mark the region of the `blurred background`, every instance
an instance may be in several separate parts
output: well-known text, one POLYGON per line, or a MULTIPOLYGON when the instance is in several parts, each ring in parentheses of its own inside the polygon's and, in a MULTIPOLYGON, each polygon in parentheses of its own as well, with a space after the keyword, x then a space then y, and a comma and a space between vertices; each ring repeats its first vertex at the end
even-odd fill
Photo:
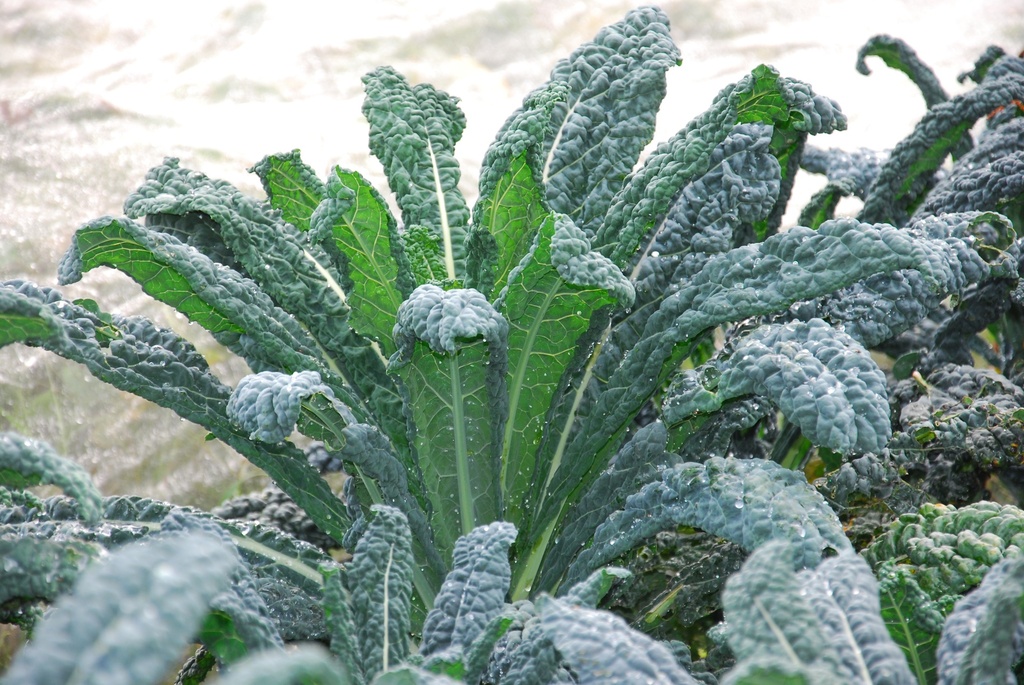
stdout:
MULTIPOLYGON (((531 89, 544 82, 553 64, 638 3, 619 0, 561 2, 550 0, 385 0, 325 3, 302 0, 139 2, 135 0, 0 0, 0 279, 25 278, 56 286, 56 267, 78 225, 103 214, 121 215, 122 200, 165 155, 262 198, 259 181, 245 170, 267 154, 301 148, 304 159, 323 176, 335 163, 362 171, 382 190, 386 187, 379 163, 367 154, 360 76, 378 65, 391 64, 415 83, 427 81, 461 99, 469 124, 457 151, 463 170, 463 191, 473 203, 480 160, 498 127, 531 89)), ((884 32, 908 41, 952 95, 966 90, 955 80, 992 43, 1014 54, 1024 49, 1024 2, 1017 0, 678 0, 663 3, 684 63, 672 71, 654 142, 667 138, 708 106, 719 90, 765 62, 839 102, 849 118, 849 130, 813 142, 822 147, 888 149, 908 133, 926 108, 909 79, 873 58, 867 78, 854 70, 857 50, 869 37, 884 32)), ((96 381, 79 365, 16 344, 0 350, 0 428, 44 440, 90 469, 104 494, 139 494, 209 508, 232 495, 262 487, 266 479, 243 459, 172 413, 96 381)), ((172 310, 150 300, 131 280, 111 270, 97 270, 63 291, 69 298, 92 297, 107 311, 148 316, 197 343, 221 378, 233 385, 248 369, 172 310)), ((824 180, 799 177, 788 222, 824 180)), ((843 204, 839 213, 855 213, 856 204, 843 204)))

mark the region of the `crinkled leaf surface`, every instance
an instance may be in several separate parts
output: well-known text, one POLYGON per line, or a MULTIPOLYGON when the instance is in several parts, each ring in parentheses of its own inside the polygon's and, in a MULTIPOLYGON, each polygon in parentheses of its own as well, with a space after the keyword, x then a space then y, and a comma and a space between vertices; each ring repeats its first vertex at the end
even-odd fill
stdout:
POLYGON ((868 75, 872 72, 865 61, 868 56, 877 56, 889 67, 905 73, 919 88, 929 108, 948 100, 948 96, 935 74, 920 58, 912 48, 902 40, 885 34, 872 36, 858 51, 856 67, 861 74, 868 75))
POLYGON ((570 567, 566 577, 566 583, 575 583, 601 565, 621 555, 657 532, 681 525, 697 527, 752 550, 772 539, 780 538, 792 541, 800 566, 816 567, 825 548, 849 549, 850 545, 835 514, 825 501, 806 481, 802 473, 785 469, 773 462, 757 459, 742 460, 713 458, 704 463, 681 463, 664 471, 660 480, 648 484, 627 499, 624 508, 612 514, 596 530, 590 547, 582 551, 570 567))
POLYGON ((405 516, 398 509, 374 504, 369 525, 353 551, 353 559, 346 567, 343 577, 350 596, 349 602, 358 648, 358 664, 366 682, 371 681, 376 674, 404 661, 409 653, 410 610, 414 562, 411 536, 405 516))
POLYGON ((522 107, 506 121, 484 158, 480 178, 480 196, 473 210, 473 223, 467 239, 467 285, 487 295, 501 291, 511 270, 517 265, 532 245, 536 231, 548 214, 540 173, 543 167, 542 147, 554 106, 567 98, 568 86, 561 82, 554 82, 528 96, 522 107))
POLYGON ((640 153, 653 137, 656 112, 665 93, 665 72, 680 61, 679 52, 669 34, 667 15, 655 8, 646 7, 630 11, 622 21, 602 29, 593 40, 581 46, 552 70, 550 81, 568 84, 568 100, 554 107, 545 144, 546 157, 542 175, 551 209, 569 215, 587 234, 593 234, 604 218, 613 196, 632 169, 640 153))
POLYGON ((807 84, 780 76, 775 70, 762 65, 742 80, 723 89, 707 111, 692 121, 671 139, 662 144, 648 157, 643 166, 617 193, 609 209, 607 218, 594 238, 594 246, 622 266, 634 254, 640 241, 663 221, 682 189, 708 171, 714 150, 723 142, 737 124, 758 122, 775 126, 789 125, 792 129, 813 134, 845 129, 846 120, 836 103, 813 92, 807 84))
POLYGON ((476 528, 456 542, 452 568, 444 582, 424 625, 423 640, 420 649, 421 654, 428 655, 440 652, 451 647, 466 649, 477 637, 487 624, 502 611, 509 588, 511 573, 508 557, 509 549, 516 535, 515 527, 505 522, 494 522, 476 528))
POLYGON ((289 153, 266 156, 249 170, 259 177, 270 204, 281 213, 283 219, 303 232, 310 229, 310 217, 327 193, 326 187, 316 174, 301 158, 299 150, 294 150, 289 153))
MULTIPOLYGON (((657 313, 648 320, 642 339, 633 347, 607 382, 593 409, 567 446, 561 467, 548 488, 539 519, 542 527, 560 516, 566 504, 576 499, 596 476, 595 465, 606 461, 616 449, 626 424, 636 415, 655 390, 666 382, 699 334, 716 325, 787 308, 795 302, 822 295, 872 275, 911 267, 921 272, 929 286, 939 289, 952 265, 947 257, 950 248, 943 239, 910 234, 886 225, 871 226, 847 219, 827 222, 816 231, 799 226, 754 245, 737 248, 713 258, 679 290, 664 300, 657 313)), ((540 526, 533 524, 528 537, 536 539, 540 526)))
POLYGON ((53 612, 36 628, 32 642, 19 652, 3 680, 8 685, 44 682, 50 684, 87 682, 130 685, 159 680, 187 645, 206 614, 209 601, 226 587, 237 559, 219 539, 199 534, 169 536, 124 548, 89 569, 79 580, 73 593, 58 600, 53 612))
MULTIPOLYGON (((185 214, 199 212, 210 218, 216 231, 251 278, 275 303, 302 324, 306 337, 312 336, 322 368, 317 369, 338 395, 343 395, 342 383, 335 383, 326 376, 327 369, 335 370, 380 419, 382 427, 400 450, 408 450, 405 422, 395 418, 400 415, 401 398, 385 371, 385 361, 366 339, 355 334, 347 323, 348 306, 338 284, 345 279, 333 263, 331 255, 282 218, 277 210, 246 196, 226 182, 213 180, 200 173, 179 168, 177 160, 170 158, 150 171, 145 182, 126 200, 125 211, 131 217, 153 214, 185 214)), ((288 371, 316 368, 309 366, 270 364, 271 368, 288 371)), ((270 340, 269 350, 283 354, 288 347, 270 340)), ((258 327, 246 327, 244 331, 253 336, 260 334, 258 327)), ((310 345, 296 345, 296 349, 307 350, 310 345)), ((260 309, 273 310, 263 303, 260 309)), ((249 345, 250 352, 260 348, 249 345)))
POLYGON ((42 484, 59 486, 67 495, 76 498, 83 521, 94 524, 99 518, 101 511, 101 494, 93 483, 89 474, 81 465, 61 457, 47 444, 41 441, 26 438, 14 433, 0 431, 0 484, 8 487, 23 488, 42 484))
POLYGON ((413 288, 412 275, 395 222, 388 209, 386 202, 359 173, 335 167, 328 178, 325 198, 311 215, 310 239, 320 242, 330 240, 344 256, 351 287, 347 293, 347 302, 352 307, 351 318, 352 326, 360 333, 377 342, 385 356, 390 356, 394 351, 391 335, 398 307, 413 288))
POLYGON ((672 653, 662 644, 631 628, 619 617, 610 612, 593 610, 548 597, 542 600, 540 626, 583 683, 606 683, 615 685, 642 682, 660 685, 694 685, 698 682, 679 665, 672 653))
POLYGON ((967 685, 971 683, 1011 683, 1015 681, 1012 669, 1024 651, 1024 625, 1021 621, 1020 601, 1024 593, 1024 558, 1005 559, 992 568, 979 588, 974 592, 960 600, 946 622, 936 655, 938 663, 938 682, 942 685, 967 685))
POLYGON ((83 307, 64 300, 57 291, 18 281, 8 281, 0 287, 6 294, 0 302, 18 302, 17 307, 33 306, 47 309, 46 319, 59 326, 55 333, 44 339, 28 338, 22 342, 41 347, 86 366, 94 376, 120 389, 128 391, 174 411, 184 418, 201 425, 265 471, 310 515, 324 531, 338 539, 342 537, 349 521, 345 508, 299 449, 285 443, 272 445, 251 440, 230 422, 226 409, 231 390, 210 373, 206 361, 188 341, 141 318, 110 316, 109 321, 83 307))
POLYGON ((740 661, 768 657, 780 657, 794 666, 818 670, 826 679, 813 682, 858 683, 890 682, 911 684, 916 682, 896 644, 892 642, 878 613, 877 583, 866 564, 848 549, 814 569, 793 574, 794 557, 789 543, 780 540, 767 543, 752 554, 741 571, 730 578, 723 594, 723 603, 729 628, 729 642, 740 661))
POLYGON ((405 226, 419 225, 428 227, 442 242, 447 278, 462 278, 464 271, 464 240, 470 217, 468 207, 458 188, 460 169, 454 154, 454 147, 461 137, 466 123, 456 99, 428 84, 412 85, 391 67, 381 67, 363 77, 366 94, 362 110, 370 125, 370 151, 381 161, 391 189, 395 194, 405 226))
POLYGON ((606 521, 610 515, 624 506, 627 497, 645 484, 658 478, 657 469, 679 460, 666 453, 667 432, 664 423, 657 421, 642 428, 624 445, 611 464, 595 481, 591 487, 569 511, 556 539, 552 543, 538 581, 538 587, 552 588, 578 551, 588 544, 598 526, 606 521))
POLYGON ((749 393, 767 396, 813 443, 844 453, 882 452, 891 437, 890 410, 885 376, 865 349, 850 336, 818 318, 807 322, 762 326, 740 340, 728 358, 716 360, 695 371, 686 372, 676 380, 664 406, 665 421, 675 423, 697 412, 708 413, 716 411, 725 402, 749 393))
POLYGON ((1008 74, 998 79, 987 79, 977 87, 931 108, 918 123, 913 133, 896 145, 870 189, 859 218, 867 222, 889 221, 902 223, 921 202, 934 174, 951 151, 959 145, 963 135, 976 121, 996 108, 1014 100, 1024 98, 1024 75, 1008 74))
POLYGON ((30 536, 16 537, 12 535, 0 536, 0 558, 3 562, 0 566, 0 603, 14 610, 21 602, 25 604, 39 600, 51 602, 61 595, 69 592, 80 574, 94 558, 100 555, 100 549, 89 543, 65 540, 59 542, 30 536))
POLYGON ((288 375, 270 371, 245 376, 232 393, 226 408, 229 416, 251 439, 269 443, 283 442, 292 434, 299 419, 303 401, 315 395, 322 395, 338 414, 350 423, 355 423, 355 418, 350 411, 336 399, 332 390, 321 382, 319 374, 314 371, 304 371, 288 375))
POLYGON ((144 184, 127 198, 124 211, 131 218, 152 214, 179 214, 201 211, 214 221, 222 238, 255 282, 280 306, 305 324, 318 342, 339 359, 345 359, 343 349, 349 335, 346 323, 347 308, 331 286, 331 281, 338 281, 341 275, 331 272, 329 258, 320 248, 307 242, 296 228, 282 219, 280 213, 266 205, 246 196, 229 184, 212 180, 200 173, 179 168, 177 159, 167 158, 164 163, 150 171, 144 184))
POLYGON ((76 231, 71 246, 62 260, 59 271, 60 283, 65 284, 77 282, 85 272, 102 265, 120 269, 138 282, 148 294, 173 307, 211 332, 217 340, 246 358, 254 358, 259 363, 289 370, 316 368, 315 342, 253 282, 220 265, 174 238, 127 220, 104 217, 84 225, 76 231), (241 335, 251 338, 260 344, 243 346, 241 335))

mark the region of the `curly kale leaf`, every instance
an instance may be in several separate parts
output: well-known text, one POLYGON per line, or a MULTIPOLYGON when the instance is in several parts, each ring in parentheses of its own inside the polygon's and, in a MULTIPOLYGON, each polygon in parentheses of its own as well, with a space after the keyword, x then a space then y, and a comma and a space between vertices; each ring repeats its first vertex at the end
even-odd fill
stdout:
POLYGON ((953 212, 974 211, 997 211, 1009 217, 1019 232, 1024 231, 1024 118, 1017 118, 985 133, 974 150, 958 160, 949 174, 943 178, 927 196, 915 213, 917 217, 953 212))
POLYGON ((266 372, 245 376, 232 393, 227 405, 228 415, 251 439, 269 443, 284 442, 294 431, 303 407, 302 402, 315 395, 322 395, 335 411, 348 423, 356 423, 356 419, 344 405, 337 401, 331 389, 320 381, 320 376, 314 371, 305 371, 293 374, 283 374, 275 372, 266 372))
POLYGON ((901 408, 898 418, 900 430, 894 434, 892 448, 894 455, 909 471, 910 480, 920 478, 926 491, 946 502, 972 501, 983 487, 988 473, 997 467, 1018 465, 1024 453, 1024 424, 1018 414, 1024 400, 1024 390, 994 371, 946 363, 924 376, 925 389, 915 380, 902 381, 896 386, 895 395, 901 408))
MULTIPOLYGON (((364 486, 375 488, 371 500, 399 509, 406 516, 413 535, 416 559, 426 562, 426 568, 417 567, 416 574, 422 572, 437 578, 433 585, 438 585, 446 567, 435 545, 429 519, 430 504, 423 493, 422 476, 417 477, 418 471, 411 471, 401 463, 385 436, 374 427, 364 424, 352 424, 344 427, 340 433, 345 445, 335 453, 355 479, 362 479, 364 486)), ((417 576, 417 587, 422 590, 417 576)), ((424 596, 433 595, 432 591, 424 596)))
POLYGON ((1024 75, 1008 74, 998 79, 987 79, 975 89, 932 107, 919 122, 911 135, 899 142, 893 150, 870 189, 859 218, 868 223, 886 221, 902 225, 921 203, 932 184, 934 175, 950 152, 956 149, 964 135, 976 121, 996 108, 1017 99, 1024 99, 1024 75))
MULTIPOLYGON (((641 240, 662 222, 676 201, 681 190, 708 171, 714 151, 739 123, 762 123, 793 134, 816 134, 845 129, 846 119, 835 102, 814 93, 805 83, 782 77, 770 67, 761 66, 739 82, 724 89, 716 98, 710 109, 694 120, 667 142, 663 143, 649 156, 640 170, 632 175, 613 200, 606 219, 593 242, 596 248, 607 254, 620 266, 626 264, 635 252, 641 240)), ((803 143, 773 144, 771 150, 784 174, 783 183, 792 183, 789 163, 793 148, 803 143)), ((770 228, 766 224, 759 233, 760 237, 767 235, 770 228)), ((779 196, 788 198, 788 187, 784 193, 780 185, 779 196)))
POLYGON ((544 195, 541 173, 544 163, 543 147, 554 107, 568 98, 568 85, 562 82, 553 82, 529 95, 520 109, 506 121, 485 156, 480 175, 480 196, 473 210, 473 224, 467 237, 466 248, 468 253, 466 286, 475 288, 487 296, 502 290, 511 271, 529 251, 541 224, 550 214, 544 195))
POLYGON ((369 683, 376 675, 405 660, 409 653, 408 633, 411 625, 410 619, 413 569, 412 541, 405 515, 393 508, 376 504, 372 509, 369 524, 353 551, 353 559, 336 578, 329 577, 326 584, 324 604, 328 627, 332 635, 332 650, 339 655, 360 683, 369 683))
POLYGON ((938 663, 938 683, 942 685, 982 682, 1016 682, 1011 669, 1024 652, 1024 624, 1021 620, 1020 602, 1024 592, 1024 559, 1016 558, 1002 561, 991 569, 978 589, 959 601, 946 622, 936 655, 938 663))
MULTIPOLYGON (((567 443, 560 468, 548 488, 538 518, 544 526, 582 493, 598 473, 596 467, 611 458, 627 425, 660 386, 666 383, 702 333, 723 323, 783 310, 798 301, 818 297, 876 274, 911 268, 921 271, 930 287, 939 290, 950 269, 946 241, 909 234, 886 225, 871 226, 850 219, 827 222, 816 231, 798 226, 758 244, 741 247, 710 259, 705 266, 676 292, 664 299, 657 313, 648 320, 643 338, 628 352, 601 392, 591 412, 580 421, 580 429, 567 443)), ((531 539, 538 531, 535 523, 530 532, 531 539)))
POLYGON ((167 535, 146 544, 133 544, 115 552, 83 573, 72 594, 59 599, 52 613, 36 627, 32 641, 18 652, 4 678, 5 683, 75 683, 79 673, 87 673, 114 685, 152 682, 163 676, 199 628, 211 600, 227 587, 238 559, 218 538, 199 533, 167 535))
POLYGON ((667 16, 656 8, 646 7, 630 11, 622 21, 602 29, 591 42, 583 44, 566 59, 559 61, 551 72, 550 83, 565 83, 569 91, 566 100, 554 105, 542 149, 546 159, 541 173, 550 209, 567 215, 591 237, 605 218, 613 196, 634 166, 642 150, 653 138, 656 112, 666 92, 665 72, 680 61, 679 52, 669 33, 667 16))
POLYGON ((546 426, 546 413, 562 382, 563 376, 576 357, 580 340, 585 336, 597 311, 606 306, 628 307, 634 299, 634 286, 607 257, 591 250, 587 236, 566 215, 555 215, 543 223, 529 252, 509 275, 507 284, 494 305, 508 322, 508 416, 501 440, 501 482, 505 520, 519 526, 528 515, 529 507, 525 506, 534 478, 544 478, 552 467, 536 454, 546 426))
POLYGON ((696 685, 697 681, 680 665, 670 650, 664 645, 629 627, 621 618, 610 613, 572 605, 551 597, 542 599, 540 611, 540 627, 582 682, 599 682, 617 685, 640 681, 680 685, 696 685))
POLYGON ((780 656, 812 683, 917 683, 902 654, 890 637, 880 617, 877 584, 867 564, 849 549, 821 563, 817 568, 794 573, 794 550, 786 541, 773 541, 755 550, 741 571, 727 581, 722 600, 728 627, 728 639, 742 667, 746 660, 772 668, 780 656))
POLYGON ((956 619, 961 628, 942 629, 956 603, 981 604, 978 585, 1004 560, 1020 558, 1020 545, 1024 542, 1024 513, 1015 507, 988 502, 979 502, 959 508, 946 505, 925 503, 915 512, 905 513, 890 525, 889 529, 864 551, 863 556, 875 569, 881 584, 882 614, 918 677, 935 682, 936 652, 940 639, 961 645, 945 647, 959 651, 969 636, 963 633, 964 619, 956 619))
POLYGON ((229 420, 226 409, 231 390, 210 373, 206 361, 188 341, 142 318, 102 315, 63 299, 57 291, 18 281, 10 281, 0 285, 0 312, 14 314, 21 320, 29 310, 34 310, 33 322, 14 329, 27 335, 19 341, 43 348, 84 365, 99 379, 177 412, 181 416, 202 426, 246 457, 269 475, 304 508, 323 530, 337 539, 342 537, 349 520, 343 505, 298 449, 286 443, 272 445, 251 440, 229 420))
POLYGON ((103 500, 102 515, 97 525, 83 525, 73 501, 63 497, 45 499, 42 506, 0 508, 0 534, 13 537, 45 539, 67 545, 114 549, 162 530, 193 530, 197 525, 208 533, 214 525, 230 537, 245 565, 234 576, 241 579, 248 573, 252 579, 234 587, 235 597, 223 596, 222 615, 210 619, 211 639, 224 640, 227 658, 238 654, 237 644, 268 644, 278 638, 291 641, 324 638, 323 616, 318 603, 323 583, 319 569, 334 566, 327 554, 276 529, 253 521, 225 521, 200 511, 138 497, 114 497, 103 500), (258 607, 263 604, 268 608, 274 627, 268 631, 265 616, 258 607), (253 587, 262 600, 257 602, 253 587), (229 623, 223 617, 233 617, 229 623))
MULTIPOLYGON (((333 262, 332 255, 284 220, 279 211, 246 196, 226 182, 212 180, 200 173, 179 168, 177 160, 169 159, 150 171, 144 184, 127 198, 124 209, 131 218, 151 214, 185 214, 197 211, 212 219, 218 233, 251 278, 265 294, 285 312, 290 327, 303 333, 294 347, 306 356, 319 361, 319 366, 309 363, 300 364, 261 363, 255 370, 317 370, 338 396, 353 393, 368 405, 365 413, 374 412, 399 450, 408 451, 407 424, 401 420, 401 399, 392 379, 385 372, 385 361, 368 340, 355 334, 346 321, 349 309, 339 284, 346 280, 333 262), (331 377, 340 374, 337 383, 331 377), (343 384, 353 389, 344 391, 343 384)), ((259 356, 264 345, 275 354, 288 355, 286 342, 277 341, 254 326, 243 326, 239 344, 244 346, 242 357, 259 356), (261 342, 253 345, 250 336, 261 342)), ((151 279, 152 267, 147 259, 140 282, 152 280, 153 294, 159 297, 189 296, 191 291, 180 289, 180 279, 172 279, 167 288, 160 279, 151 279)), ((282 312, 270 303, 247 307, 253 317, 256 311, 267 311, 279 320, 282 312)), ((174 264, 184 274, 202 264, 189 264, 187 254, 182 265, 174 264)), ((219 286, 209 291, 200 286, 195 291, 219 296, 219 286)), ((185 297, 182 304, 193 307, 201 298, 185 297)), ((275 332, 285 323, 273 320, 267 332, 275 332)), ((217 277, 232 281, 231 275, 217 272, 217 277)), ((349 405, 355 408, 358 402, 352 397, 349 405)))
POLYGON ((802 210, 796 224, 813 228, 817 228, 825 221, 835 219, 835 211, 841 198, 855 194, 856 190, 855 180, 849 178, 845 178, 838 181, 828 183, 820 190, 815 193, 802 210))
POLYGON ((300 151, 296 149, 289 153, 269 155, 248 170, 258 176, 271 206, 280 211, 283 219, 301 231, 308 231, 310 227, 310 217, 319 204, 327 195, 327 188, 312 169, 301 159, 300 151))
POLYGON ((990 45, 975 62, 973 68, 958 75, 956 80, 960 83, 963 83, 969 79, 976 83, 980 83, 986 75, 989 68, 998 60, 1007 54, 1000 46, 990 45))
POLYGON ((757 459, 747 460, 713 458, 704 463, 683 463, 663 471, 660 480, 648 484, 626 499, 624 508, 612 514, 596 530, 590 547, 580 552, 566 574, 566 583, 574 583, 601 565, 619 556, 660 531, 683 525, 696 527, 752 550, 774 538, 792 539, 801 566, 816 567, 825 548, 843 550, 850 547, 838 519, 821 496, 808 484, 801 473, 785 469, 775 463, 757 459))
POLYGON ((887 66, 905 73, 918 87, 929 108, 946 101, 950 98, 933 71, 924 63, 913 49, 902 40, 882 33, 871 38, 859 49, 856 67, 858 72, 868 76, 871 72, 864 59, 869 56, 879 56, 887 66))
MULTIPOLYGON (((800 160, 801 167, 808 172, 825 175, 830 182, 837 183, 843 182, 849 184, 849 192, 863 199, 877 176, 882 165, 888 159, 888 153, 862 148, 852 151, 846 151, 836 148, 822 149, 806 145, 800 160)), ((800 221, 799 225, 811 226, 800 221)))
POLYGON ((36 440, 28 439, 14 433, 0 432, 0 485, 19 489, 39 485, 55 485, 63 489, 66 494, 76 499, 83 521, 94 524, 99 518, 101 511, 101 496, 87 471, 78 464, 61 457, 46 443, 36 440))
POLYGON ((210 513, 219 518, 232 521, 250 521, 280 530, 300 540, 323 550, 331 550, 338 547, 338 542, 319 529, 309 516, 283 490, 272 484, 258 492, 234 497, 211 509, 210 513))
POLYGON ((607 378, 641 336, 646 322, 664 299, 695 273, 713 255, 727 251, 741 242, 744 235, 743 227, 768 218, 779 197, 781 168, 771 151, 772 127, 762 123, 737 124, 711 152, 706 171, 688 181, 680 190, 660 225, 653 229, 649 239, 635 258, 630 277, 636 288, 636 301, 626 313, 617 314, 613 329, 602 342, 601 354, 594 367, 594 377, 600 381, 607 378))
POLYGON ((346 299, 351 309, 351 325, 361 334, 375 341, 387 357, 394 352, 391 333, 398 307, 415 285, 412 270, 395 222, 384 199, 359 173, 335 167, 329 176, 323 200, 310 217, 310 239, 340 254, 346 278, 346 299))
POLYGON ((948 595, 961 595, 977 586, 991 567, 1005 558, 1019 557, 1024 538, 1024 512, 1014 506, 982 501, 961 507, 924 503, 916 513, 905 513, 893 522, 888 530, 864 551, 864 556, 875 568, 892 559, 911 571, 919 586, 933 599, 939 600, 948 595))
POLYGON ((188 212, 183 214, 150 214, 146 216, 143 224, 147 229, 168 235, 194 248, 215 262, 244 275, 246 271, 219 235, 216 222, 199 212, 188 212))
POLYGON ((194 516, 182 510, 172 510, 160 522, 161 535, 177 532, 206 534, 219 538, 225 546, 234 551, 238 562, 232 574, 230 586, 210 600, 210 610, 199 632, 198 639, 215 657, 222 666, 235 662, 248 654, 268 649, 280 649, 284 644, 268 605, 260 593, 256 577, 245 564, 243 556, 233 545, 232 534, 217 521, 207 517, 194 516))
POLYGON ((475 528, 467 535, 460 537, 455 546, 451 571, 446 578, 424 623, 421 653, 426 656, 450 649, 466 649, 477 637, 487 624, 502 611, 511 580, 511 570, 508 558, 509 549, 516 535, 515 526, 499 521, 475 528))
MULTIPOLYGON (((902 230, 930 247, 930 275, 908 269, 875 275, 816 300, 801 303, 792 308, 791 315, 801 319, 820 317, 840 328, 867 347, 875 347, 910 329, 930 315, 939 311, 946 297, 962 298, 971 286, 983 283, 994 276, 1016 279, 1016 269, 1012 262, 1018 249, 1013 242, 1012 229, 1004 218, 994 214, 968 212, 918 219, 902 230)), ((949 341, 956 348, 963 348, 964 330, 957 330, 949 341)), ((973 335, 1002 313, 998 311, 965 336, 973 335)), ((972 317, 980 314, 982 310, 975 305, 970 308, 972 317)), ((1001 288, 1008 303, 1007 282, 1001 288)))
POLYGON ((663 410, 665 422, 674 424, 694 414, 715 412, 727 401, 751 393, 766 396, 815 444, 844 453, 881 452, 891 437, 888 396, 885 376, 868 354, 854 339, 817 318, 807 322, 762 326, 737 341, 728 357, 715 360, 694 371, 686 371, 674 381, 666 397, 663 410))
POLYGON ((583 548, 592 537, 596 529, 614 512, 622 508, 628 495, 639 490, 641 486, 658 478, 658 468, 672 464, 679 459, 666 452, 667 430, 659 420, 641 429, 624 445, 610 465, 595 481, 589 490, 568 512, 557 539, 551 545, 537 584, 541 587, 553 587, 579 549, 583 548))
POLYGON ((461 137, 466 123, 456 99, 428 84, 410 85, 406 79, 390 67, 381 67, 363 77, 366 94, 362 110, 370 125, 370 150, 380 161, 402 212, 403 224, 407 227, 415 225, 427 226, 442 241, 446 276, 452 279, 463 278, 465 269, 465 237, 470 218, 467 204, 457 187, 461 173, 454 155, 454 147, 461 137))
POLYGON ((0 535, 0 559, 5 560, 0 566, 0 605, 4 605, 3 616, 6 622, 17 614, 29 614, 27 608, 40 601, 51 602, 71 589, 82 572, 101 552, 101 548, 91 543, 75 540, 56 540, 27 536, 8 535, 0 535))
POLYGON ((78 282, 85 272, 102 265, 118 268, 138 282, 148 294, 173 307, 211 332, 216 339, 254 364, 292 370, 315 368, 319 365, 315 341, 252 281, 217 264, 172 237, 153 231, 130 220, 103 217, 86 224, 77 230, 59 268, 59 283, 68 284, 78 282), (243 337, 258 344, 244 344, 243 337))
POLYGON ((125 212, 130 219, 152 214, 181 214, 200 211, 214 221, 222 238, 253 280, 280 306, 304 323, 317 340, 340 359, 344 359, 344 343, 349 335, 346 325, 347 308, 330 285, 331 280, 338 281, 340 274, 332 273, 329 256, 316 246, 310 245, 296 228, 283 220, 279 212, 246 196, 229 184, 212 180, 200 173, 179 168, 177 159, 167 158, 163 164, 150 170, 144 183, 125 200, 125 212))

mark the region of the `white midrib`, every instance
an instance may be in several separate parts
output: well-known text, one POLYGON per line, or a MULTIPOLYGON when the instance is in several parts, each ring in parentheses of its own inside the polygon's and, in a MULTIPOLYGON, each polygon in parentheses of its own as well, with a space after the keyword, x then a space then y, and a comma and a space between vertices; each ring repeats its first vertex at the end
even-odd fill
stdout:
MULTIPOLYGON (((530 356, 534 348, 544 316, 550 307, 557 291, 557 285, 553 285, 548 291, 543 302, 533 317, 531 325, 527 331, 526 339, 520 350, 520 355, 516 368, 509 394, 509 409, 502 449, 502 466, 501 481, 504 495, 507 490, 508 466, 511 455, 511 446, 514 434, 517 430, 516 418, 524 384, 530 356)), ((523 455, 516 455, 518 459, 523 455)))
POLYGON ((798 666, 804 665, 793 649, 786 636, 775 622, 761 601, 759 597, 753 597, 753 602, 760 613, 779 642, 783 650, 793 663, 798 666))
POLYGON ((456 276, 451 234, 443 189, 437 164, 437 160, 430 141, 428 137, 427 147, 431 163, 439 212, 444 249, 446 270, 448 278, 454 280, 456 276))
POLYGON ((564 132, 566 126, 576 107, 579 103, 578 102, 569 107, 561 123, 546 157, 542 174, 542 184, 546 186, 551 176, 550 171, 554 156, 564 132))
POLYGON ((384 573, 383 616, 383 643, 382 672, 387 672, 389 665, 389 593, 390 573, 393 562, 394 545, 389 545, 389 554, 384 573))

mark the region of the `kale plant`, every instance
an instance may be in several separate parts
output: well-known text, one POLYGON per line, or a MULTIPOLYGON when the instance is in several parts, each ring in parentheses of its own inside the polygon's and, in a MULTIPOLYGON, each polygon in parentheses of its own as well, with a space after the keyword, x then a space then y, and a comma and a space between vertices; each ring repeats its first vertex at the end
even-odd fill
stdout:
POLYGON ((323 180, 294 152, 267 156, 253 167, 267 195, 259 200, 166 158, 126 200, 123 218, 101 217, 80 227, 58 268, 59 283, 71 284, 101 265, 121 270, 245 360, 252 372, 232 388, 216 377, 190 342, 140 317, 123 317, 26 281, 0 283, 0 342, 39 346, 85 365, 95 376, 197 422, 260 467, 319 530, 318 543, 352 553, 346 564, 284 532, 148 500, 102 499, 47 449, 12 436, 0 535, 48 573, 40 585, 14 563, 8 611, 35 635, 2 682, 68 682, 78 668, 114 683, 157 680, 192 636, 204 645, 179 676, 196 683, 218 665, 226 682, 488 682, 975 682, 976 674, 1009 674, 1020 653, 1021 566, 1011 535, 965 525, 955 538, 914 534, 943 550, 912 562, 935 573, 916 574, 893 538, 936 497, 955 507, 983 499, 993 478, 1009 481, 1020 462, 1020 241, 1020 140, 1014 103, 1024 99, 1024 60, 987 53, 972 72, 978 86, 951 99, 909 47, 890 37, 872 38, 858 59, 878 55, 921 85, 930 109, 910 136, 886 153, 813 149, 807 138, 846 128, 838 104, 763 64, 721 91, 706 111, 638 163, 651 138, 668 70, 680 61, 663 12, 637 9, 562 60, 503 125, 485 157, 474 207, 461 195, 455 148, 466 123, 454 97, 384 67, 364 76, 370 150, 384 168, 399 220, 384 195, 357 172, 336 167, 323 180), (712 539, 680 584, 655 586, 631 622, 669 640, 663 643, 596 607, 621 577, 663 536, 698 531, 712 539), (779 230, 799 168, 828 175, 829 184, 800 215, 806 225, 779 230), (657 628, 691 582, 711 582, 675 632, 657 628), (37 498, 23 491, 42 472, 78 500, 37 498), (160 615, 180 587, 188 587, 162 633, 130 621, 160 615), (84 614, 121 632, 78 634, 73 651, 62 646, 84 614), (864 200, 859 217, 835 217, 836 199, 848 193, 864 200), (40 622, 38 606, 62 594, 80 572, 74 591, 40 622), (349 476, 339 497, 320 475, 337 468, 349 476), (972 561, 951 575, 946 546, 972 561), (329 644, 288 654, 278 648, 296 641, 329 644), (969 129, 991 113, 977 147, 969 129), (132 600, 116 613, 118 582, 132 600), (162 643, 150 656, 137 634, 162 643))

